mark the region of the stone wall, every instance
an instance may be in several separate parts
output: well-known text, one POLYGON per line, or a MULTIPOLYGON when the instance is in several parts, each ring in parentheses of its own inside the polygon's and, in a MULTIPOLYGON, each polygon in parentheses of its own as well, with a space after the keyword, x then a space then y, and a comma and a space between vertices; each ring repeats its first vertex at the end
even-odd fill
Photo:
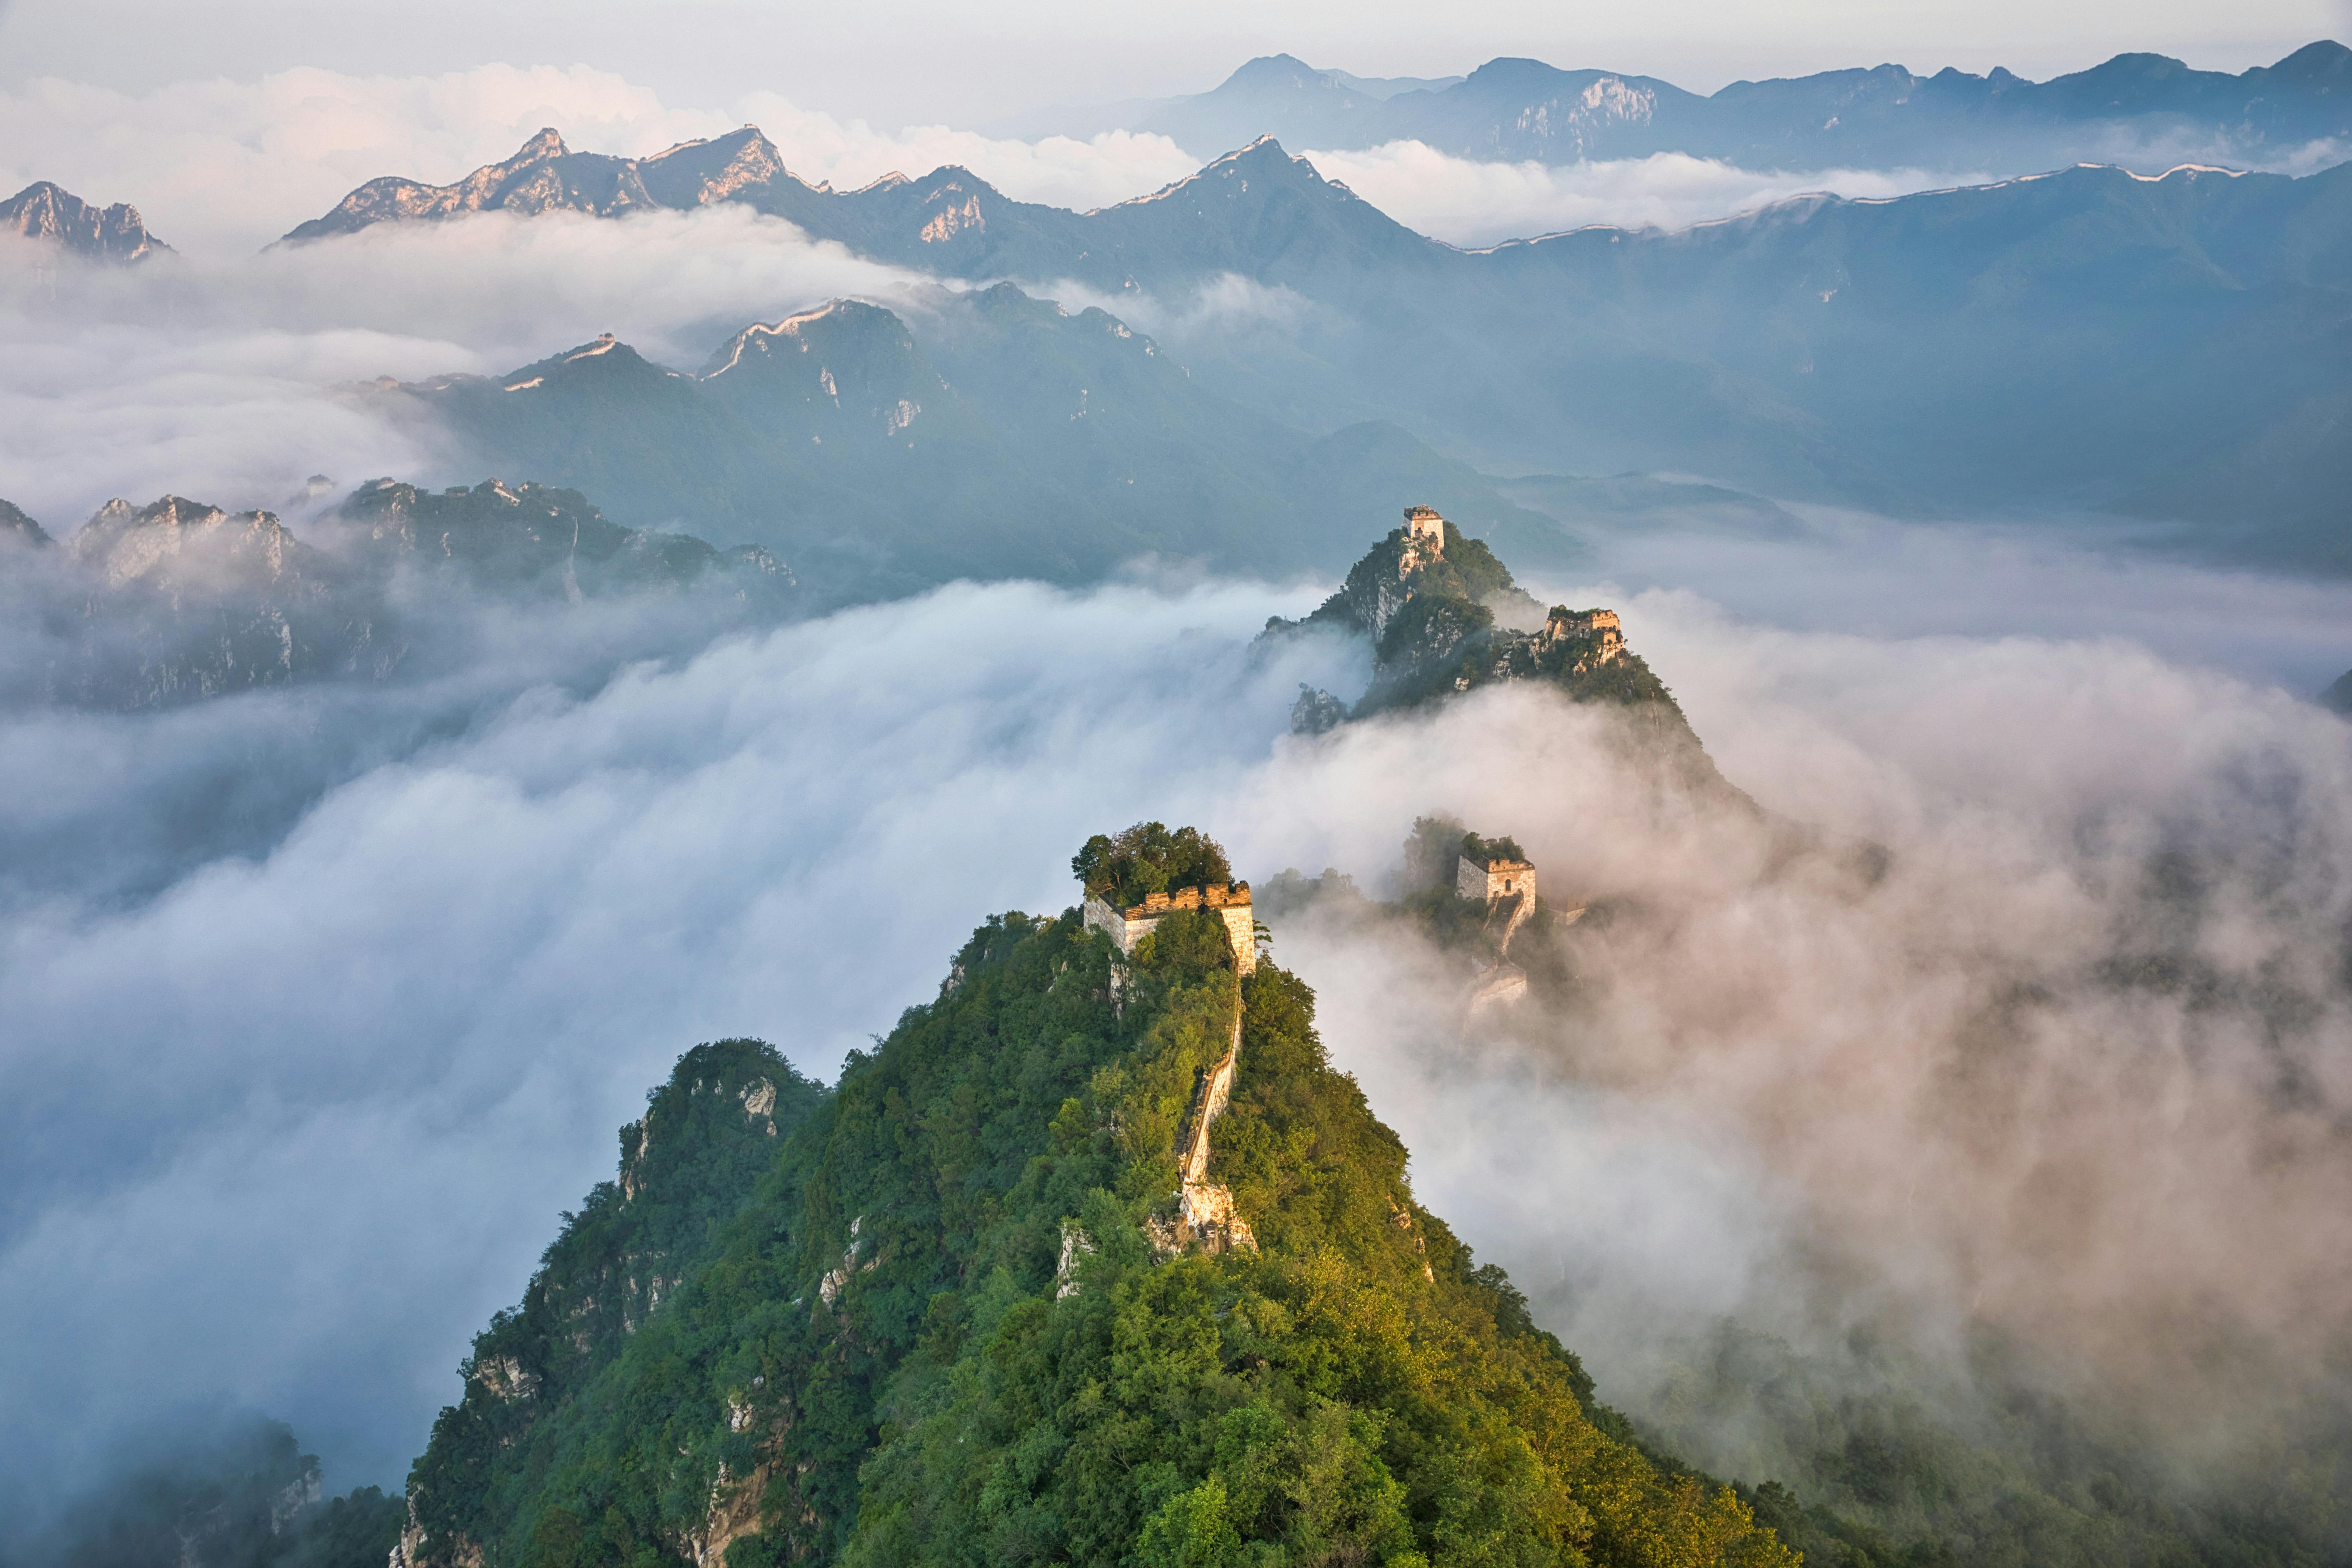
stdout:
POLYGON ((1465 857, 1458 860, 1457 892, 1461 898, 1485 902, 1524 895, 1531 903, 1536 892, 1536 873, 1530 863, 1501 860, 1482 864, 1465 857))
POLYGON ((1122 953, 1132 953, 1136 943, 1156 927, 1161 918, 1177 910, 1207 908, 1220 915, 1234 948, 1238 971, 1244 975, 1254 973, 1256 957, 1254 912, 1248 884, 1244 882, 1227 888, 1186 888, 1172 894, 1154 893, 1142 904, 1117 910, 1101 896, 1088 898, 1082 909, 1085 926, 1107 933, 1122 953))

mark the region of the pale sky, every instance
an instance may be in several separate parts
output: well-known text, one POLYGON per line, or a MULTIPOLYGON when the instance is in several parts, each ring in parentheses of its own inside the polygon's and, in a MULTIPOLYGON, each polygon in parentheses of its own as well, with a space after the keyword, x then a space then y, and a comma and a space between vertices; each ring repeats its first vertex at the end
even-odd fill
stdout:
POLYGON ((2000 64, 2040 79, 2131 49, 2174 54, 2202 68, 2243 69, 2323 37, 2352 39, 2352 0, 1814 0, 1778 5, 1727 0, 1601 5, 1542 0, 1470 0, 1438 7, 1419 0, 1190 0, 1185 4, 1107 5, 1067 0, 895 0, 895 4, 701 0, 667 5, 601 0, 524 0, 511 4, 423 0, 0 0, 0 87, 48 76, 134 90, 195 77, 253 78, 305 64, 362 74, 433 74, 491 63, 601 66, 654 88, 671 102, 722 102, 764 89, 807 107, 891 126, 920 122, 973 124, 1045 104, 1203 91, 1248 57, 1280 51, 1363 75, 1459 73, 1499 54, 1654 75, 1703 92, 1731 79, 1894 61, 1923 72, 1948 64, 1980 71, 2000 64))

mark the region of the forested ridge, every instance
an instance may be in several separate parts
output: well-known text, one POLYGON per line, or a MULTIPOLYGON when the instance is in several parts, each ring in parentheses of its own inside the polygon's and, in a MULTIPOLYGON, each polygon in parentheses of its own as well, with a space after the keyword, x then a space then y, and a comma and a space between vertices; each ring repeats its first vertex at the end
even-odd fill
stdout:
POLYGON ((1412 1199, 1404 1149, 1323 1052, 1308 987, 1270 961, 1244 980, 1214 915, 1176 913, 1139 944, 1114 998, 1112 945, 1070 912, 993 917, 958 952, 943 987, 821 1092, 751 1041, 698 1048, 624 1142, 624 1183, 603 1187, 551 1252, 522 1308, 490 1325, 411 1479, 412 1523, 398 1556, 421 1568, 674 1563, 1272 1564, 1794 1564, 1732 1490, 1646 1457, 1567 1350, 1529 1321, 1519 1294, 1412 1199), (1202 1070, 1224 1052, 1236 1002, 1245 1009, 1239 1082, 1214 1131, 1211 1179, 1230 1187, 1260 1247, 1215 1256, 1156 1254, 1144 1225, 1177 1191, 1176 1148, 1202 1070), (633 1171, 646 1127, 663 1149, 665 1096, 705 1118, 667 1170, 633 1171), (672 1217, 620 1250, 593 1242, 653 1197, 672 1217), (624 1324, 661 1266, 611 1267, 657 1241, 678 1273, 624 1324), (773 1141, 744 1111, 772 1085, 773 1141), (740 1210, 694 1242, 697 1219, 734 1201, 740 1210))

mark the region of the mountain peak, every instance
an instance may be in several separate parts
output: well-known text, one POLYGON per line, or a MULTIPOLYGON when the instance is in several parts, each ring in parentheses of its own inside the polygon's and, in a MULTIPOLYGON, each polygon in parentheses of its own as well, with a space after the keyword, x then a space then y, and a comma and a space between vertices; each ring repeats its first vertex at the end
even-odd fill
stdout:
POLYGON ((558 131, 551 127, 543 127, 522 143, 516 153, 504 162, 508 167, 517 167, 549 159, 570 156, 570 150, 558 131))
POLYGON ((1217 90, 1239 87, 1303 85, 1309 82, 1328 83, 1330 73, 1319 70, 1286 52, 1252 58, 1233 72, 1217 90))
POLYGON ((84 201, 53 182, 37 181, 0 205, 0 232, 14 232, 27 238, 48 243, 87 258, 126 265, 171 249, 148 233, 137 208, 121 203, 103 208, 84 201))

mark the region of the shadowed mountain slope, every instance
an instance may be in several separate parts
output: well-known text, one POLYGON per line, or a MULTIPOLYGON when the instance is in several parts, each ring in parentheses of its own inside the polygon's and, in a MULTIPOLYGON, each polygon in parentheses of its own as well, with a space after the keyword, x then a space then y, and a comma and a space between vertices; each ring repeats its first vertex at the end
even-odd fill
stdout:
MULTIPOLYGON (((1185 331, 1184 361, 1200 384, 1282 426, 1317 430, 1374 419, 1402 426, 1493 471, 1684 474, 1749 492, 1919 514, 2113 509, 2170 522, 2186 546, 2304 569, 2347 570, 2336 433, 2352 392, 2352 163, 2304 178, 2182 167, 2156 179, 2104 165, 1886 200, 1807 196, 1672 233, 1597 226, 1468 253, 1423 238, 1264 140, 1153 195, 1083 215, 1011 200, 961 169, 837 194, 787 174, 677 186, 746 202, 876 258, 950 278, 1151 296, 1165 308, 1236 291, 1259 303, 1229 319, 1209 310, 1185 331)), ((773 151, 749 131, 662 155, 757 171, 773 151)), ((954 368, 927 326, 916 332, 955 395, 983 401, 1004 394, 977 360, 954 368)), ((671 486, 740 490, 737 453, 713 450, 713 474, 688 473, 671 486)), ((1155 547, 1199 552, 1200 531, 1154 519, 1141 533, 1155 547)), ((1192 446, 1213 468, 1252 445, 1245 430, 1192 446)), ((1092 502, 1107 532, 1092 561, 1129 552, 1109 542, 1133 510, 1092 502)), ((530 468, 634 507, 581 469, 530 468)), ((1042 494, 1066 481, 1059 468, 1027 466, 1017 482, 1042 494)), ((1337 561, 1292 537, 1263 561, 1337 561)), ((649 192, 668 177, 639 170, 630 176, 649 192)))
POLYGON ((1405 487, 1426 486, 1503 531, 1572 549, 1556 527, 1503 500, 1487 481, 1395 430, 1349 429, 1318 437, 1269 421, 1202 387, 1153 342, 1098 309, 1072 313, 1004 285, 966 293, 938 292, 893 310, 845 300, 738 332, 695 375, 655 365, 625 345, 605 338, 497 378, 453 377, 369 393, 402 418, 425 418, 469 446, 481 462, 593 492, 619 517, 643 525, 676 519, 701 532, 755 539, 783 552, 827 601, 902 592, 961 576, 1089 581, 1141 554, 1176 555, 1223 569, 1276 573, 1340 564, 1365 508, 1405 487))

